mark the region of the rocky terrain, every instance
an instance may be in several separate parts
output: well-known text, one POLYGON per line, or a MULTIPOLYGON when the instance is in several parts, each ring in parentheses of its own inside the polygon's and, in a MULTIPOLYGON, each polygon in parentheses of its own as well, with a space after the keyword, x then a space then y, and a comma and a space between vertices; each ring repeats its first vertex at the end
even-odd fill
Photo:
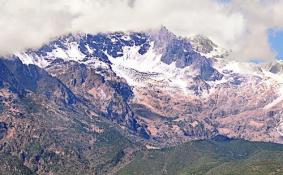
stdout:
POLYGON ((136 151, 144 148, 153 149, 181 144, 189 141, 209 139, 222 135, 229 138, 278 143, 283 143, 283 121, 282 117, 283 87, 282 63, 279 61, 267 64, 243 63, 229 60, 229 52, 222 49, 207 38, 202 36, 197 36, 189 38, 180 37, 163 28, 146 32, 125 32, 90 34, 70 34, 55 39, 36 49, 31 49, 0 59, 0 154, 7 158, 0 162, 4 165, 0 172, 10 171, 14 174, 64 174, 68 173, 101 174, 114 173, 124 166, 136 151), (17 162, 15 167, 12 162, 17 162))

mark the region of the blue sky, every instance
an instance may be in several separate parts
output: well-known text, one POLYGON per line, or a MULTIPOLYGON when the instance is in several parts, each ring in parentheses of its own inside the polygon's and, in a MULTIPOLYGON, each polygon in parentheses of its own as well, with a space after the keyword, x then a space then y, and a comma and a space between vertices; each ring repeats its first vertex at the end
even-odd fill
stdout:
POLYGON ((269 30, 269 42, 272 48, 277 54, 277 58, 282 59, 283 59, 283 30, 269 30))

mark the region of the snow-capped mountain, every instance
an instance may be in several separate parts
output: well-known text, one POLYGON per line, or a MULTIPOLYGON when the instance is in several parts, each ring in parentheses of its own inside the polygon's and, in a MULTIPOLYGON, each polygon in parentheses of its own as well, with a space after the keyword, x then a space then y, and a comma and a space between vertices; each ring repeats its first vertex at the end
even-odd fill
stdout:
POLYGON ((212 67, 212 61, 194 50, 188 39, 178 37, 171 33, 165 28, 161 28, 159 32, 143 33, 113 33, 109 34, 85 35, 81 34, 77 35, 69 35, 56 39, 36 50, 29 50, 25 52, 14 54, 25 64, 34 64, 40 67, 45 68, 58 59, 61 59, 65 61, 75 61, 86 64, 91 64, 94 66, 107 66, 108 63, 117 74, 125 78, 130 82, 135 82, 135 79, 139 79, 139 77, 135 77, 134 72, 139 73, 144 73, 144 75, 153 75, 155 80, 162 80, 167 79, 181 85, 186 83, 181 79, 194 78, 199 77, 204 80, 218 80, 222 78, 222 75, 212 67), (125 77, 131 75, 134 77, 125 77))
MULTIPOLYGON (((16 54, 10 57, 18 58, 25 64, 34 64, 44 69, 53 76, 58 78, 63 82, 73 91, 91 101, 97 106, 109 111, 109 104, 100 103, 99 99, 106 101, 120 91, 121 96, 126 96, 122 114, 133 115, 139 124, 144 129, 143 133, 157 143, 174 143, 194 139, 208 138, 220 134, 231 137, 262 141, 283 142, 282 137, 283 119, 282 115, 283 87, 282 63, 278 62, 267 65, 260 65, 229 60, 227 56, 229 52, 218 46, 206 37, 198 35, 190 38, 178 37, 163 27, 159 30, 154 30, 147 32, 125 32, 90 34, 71 34, 57 38, 38 49, 30 49, 16 54), (112 91, 104 83, 104 79, 110 82, 114 79, 120 82, 118 91, 112 91), (103 81, 94 81, 91 85, 92 70, 97 77, 101 77, 103 81), (80 73, 75 69, 84 69, 80 73), (79 77, 81 85, 77 86, 79 77), (81 90, 86 87, 86 91, 81 90), (129 85, 130 89, 125 88, 129 85)), ((118 117, 113 114, 112 118, 118 117)))

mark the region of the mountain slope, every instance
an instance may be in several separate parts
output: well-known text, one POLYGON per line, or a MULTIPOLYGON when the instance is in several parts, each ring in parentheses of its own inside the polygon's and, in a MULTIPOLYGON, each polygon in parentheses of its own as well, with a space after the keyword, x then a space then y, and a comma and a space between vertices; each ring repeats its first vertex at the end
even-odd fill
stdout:
MULTIPOLYGON (((129 139, 125 137, 128 134, 119 131, 119 127, 107 120, 94 110, 92 109, 93 105, 89 104, 82 98, 78 97, 58 79, 50 75, 45 71, 33 65, 24 65, 18 60, 0 60, 1 70, 5 76, 1 76, 2 86, 0 90, 0 97, 1 101, 0 106, 0 151, 3 156, 0 161, 1 166, 0 170, 1 174, 32 174, 30 173, 41 174, 51 173, 60 174, 78 174, 82 173, 91 174, 94 172, 97 174, 104 174, 105 167, 110 166, 114 166, 118 163, 113 162, 122 151, 123 155, 119 160, 136 148, 129 139)), ((139 126, 136 121, 134 126, 139 126)))
MULTIPOLYGON (((202 35, 190 38, 179 37, 164 28, 147 32, 125 32, 68 35, 57 38, 36 49, 31 49, 0 59, 0 150, 7 158, 0 163, 4 165, 14 159, 18 162, 16 170, 41 174, 51 173, 58 174, 109 174, 117 172, 134 158, 140 160, 133 154, 140 149, 143 155, 148 153, 145 149, 157 149, 180 144, 194 140, 208 140, 219 135, 253 141, 283 143, 282 132, 283 128, 282 111, 283 98, 281 66, 280 62, 269 65, 258 65, 227 60, 227 52, 202 35)), ((208 148, 209 158, 218 163, 210 172, 224 171, 222 167, 236 167, 242 163, 223 164, 222 158, 229 157, 228 153, 213 160, 214 155, 218 156, 219 152, 215 152, 208 148)), ((222 143, 206 142, 202 143, 216 149, 223 148, 222 143)), ((234 151, 233 143, 242 145, 242 141, 231 141, 227 146, 230 151, 234 151)), ((249 149, 257 143, 243 142, 243 149, 249 149)), ((200 172, 208 162, 198 162, 200 172)), ((198 161, 194 157, 185 161, 198 161)), ((276 159, 276 166, 282 166, 276 159)), ((180 150, 188 148, 182 145, 180 150)), ((189 164, 182 164, 183 168, 189 164)), ((245 158, 250 162, 250 157, 245 158)))
POLYGON ((150 174, 154 175, 163 174, 196 174, 203 175, 205 174, 210 175, 214 174, 221 175, 235 174, 236 175, 244 174, 248 175, 283 174, 283 150, 281 145, 261 143, 256 143, 238 140, 231 140, 222 138, 222 139, 207 141, 195 141, 174 147, 157 150, 142 151, 138 152, 129 164, 120 170, 118 174, 123 175, 129 174, 133 175, 136 174, 140 175, 145 174, 150 174))
MULTIPOLYGON (((208 138, 221 134, 231 137, 240 138, 257 141, 269 141, 282 143, 281 130, 282 85, 279 73, 267 68, 249 63, 243 63, 226 60, 228 52, 220 48, 210 40, 202 36, 187 38, 179 37, 162 27, 161 29, 148 32, 132 32, 100 33, 95 35, 87 34, 67 35, 54 40, 38 49, 30 49, 25 52, 15 54, 24 64, 35 64, 43 68, 63 82, 78 95, 91 101, 102 109, 105 109, 107 105, 114 103, 121 106, 124 111, 120 111, 120 116, 111 116, 112 119, 126 118, 130 115, 140 123, 137 127, 141 135, 151 139, 158 144, 173 144, 190 140, 208 138), (84 74, 90 73, 82 72, 71 76, 70 71, 78 72, 79 69, 89 69, 107 82, 104 87, 93 84, 94 80, 88 80, 77 84, 77 75, 82 82, 84 74), (108 87, 113 87, 113 78, 120 82, 114 86, 124 86, 116 88, 115 93, 125 95, 127 99, 122 98, 119 103, 105 99, 113 95, 108 87), (74 66, 72 70, 65 68, 75 63, 81 66, 74 66), (102 98, 104 105, 98 101, 102 98), (155 117, 150 117, 151 113, 155 117)), ((104 113, 107 117, 111 115, 104 113)))

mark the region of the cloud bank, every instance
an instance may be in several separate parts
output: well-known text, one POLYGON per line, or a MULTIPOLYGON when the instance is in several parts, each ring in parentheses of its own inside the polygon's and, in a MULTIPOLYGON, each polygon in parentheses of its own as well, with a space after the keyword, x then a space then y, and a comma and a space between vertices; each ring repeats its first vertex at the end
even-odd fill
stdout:
POLYGON ((209 37, 222 47, 233 50, 232 58, 239 60, 246 61, 257 58, 265 61, 274 59, 275 55, 268 42, 268 29, 272 28, 283 29, 283 0, 277 0, 185 0, 0 0, 1 5, 0 10, 0 55, 4 55, 32 47, 38 47, 45 42, 54 37, 71 32, 74 33, 79 32, 92 33, 114 31, 137 31, 153 29, 163 25, 178 35, 187 36, 194 34, 201 34, 209 37))

